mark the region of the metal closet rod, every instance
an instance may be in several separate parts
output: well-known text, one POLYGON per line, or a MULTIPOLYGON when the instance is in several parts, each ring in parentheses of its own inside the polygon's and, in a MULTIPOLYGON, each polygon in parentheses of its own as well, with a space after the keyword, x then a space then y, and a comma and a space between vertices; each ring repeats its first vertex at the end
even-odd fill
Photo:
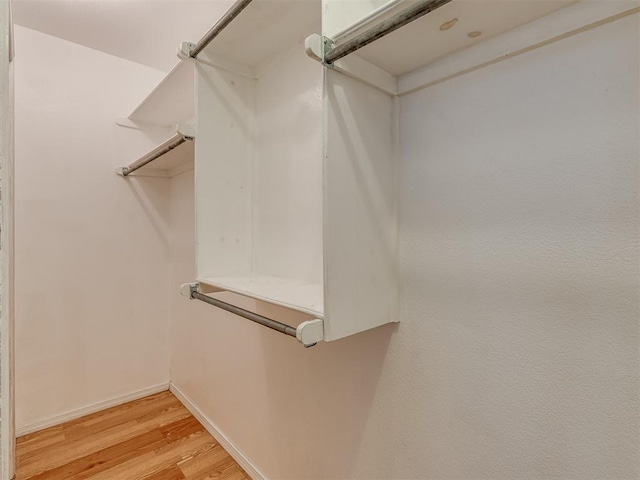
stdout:
POLYGON ((122 168, 122 175, 126 176, 141 168, 176 148, 185 142, 193 139, 193 137, 181 134, 177 134, 176 136, 169 140, 169 142, 161 148, 152 152, 126 167, 122 168))
POLYGON ((453 0, 424 0, 388 19, 357 36, 335 47, 328 49, 325 53, 324 63, 330 64, 387 35, 421 17, 452 1, 453 0))
POLYGON ((260 315, 203 294, 195 290, 191 290, 191 298, 199 300, 245 318, 256 323, 293 337, 296 338, 296 328, 291 326, 260 315))
POLYGON ((227 27, 251 2, 253 0, 238 0, 220 19, 189 51, 189 57, 196 58, 199 53, 210 44, 212 40, 221 33, 223 29, 227 27))

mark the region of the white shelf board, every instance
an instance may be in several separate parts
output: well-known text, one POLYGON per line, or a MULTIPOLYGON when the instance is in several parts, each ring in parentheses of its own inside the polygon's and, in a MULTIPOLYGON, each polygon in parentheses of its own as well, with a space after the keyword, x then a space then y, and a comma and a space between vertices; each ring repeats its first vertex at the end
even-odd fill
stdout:
POLYGON ((403 96, 424 88, 472 71, 531 51, 567 37, 637 12, 640 10, 640 3, 636 0, 618 0, 614 2, 600 1, 584 1, 575 3, 521 27, 440 59, 401 77, 398 81, 398 94, 403 96))
POLYGON ((187 141, 153 161, 130 174, 130 176, 172 177, 189 170, 193 169, 194 161, 194 141, 187 141))
POLYGON ((128 117, 132 122, 161 127, 173 127, 180 122, 189 123, 193 121, 194 113, 195 79, 194 64, 190 61, 180 61, 176 66, 128 117))
POLYGON ((220 277, 198 278, 197 281, 220 290, 232 292, 308 314, 320 319, 324 319, 323 285, 304 282, 300 280, 254 274, 245 276, 231 277, 220 277))
POLYGON ((395 76, 400 76, 432 63, 440 58, 526 24, 560 9, 577 0, 454 0, 448 4, 426 15, 357 51, 356 55, 395 76), (439 29, 448 22, 453 26, 443 30, 439 29), (480 32, 479 36, 468 36, 474 32, 480 32))
POLYGON ((316 32, 321 21, 321 0, 253 0, 201 53, 198 57, 216 64, 218 59, 224 59, 242 66, 252 68, 260 67, 267 64, 281 53, 297 43, 304 50, 304 41, 306 37, 316 32))

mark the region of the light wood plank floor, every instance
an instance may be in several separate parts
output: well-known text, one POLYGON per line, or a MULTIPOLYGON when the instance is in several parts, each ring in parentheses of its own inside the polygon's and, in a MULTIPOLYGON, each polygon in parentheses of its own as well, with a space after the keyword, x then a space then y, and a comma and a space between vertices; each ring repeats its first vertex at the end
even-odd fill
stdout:
POLYGON ((204 428, 170 392, 163 392, 148 397, 74 420, 64 424, 18 438, 17 443, 17 480, 222 480, 249 480, 248 476, 204 428))

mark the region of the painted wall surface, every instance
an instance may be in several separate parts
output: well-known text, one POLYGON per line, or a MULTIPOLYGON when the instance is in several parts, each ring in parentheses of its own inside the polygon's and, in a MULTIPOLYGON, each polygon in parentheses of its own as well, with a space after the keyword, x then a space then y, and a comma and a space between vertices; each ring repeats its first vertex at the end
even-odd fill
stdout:
MULTIPOLYGON (((525 478, 636 479, 640 473, 638 463, 639 267, 638 263, 639 53, 638 15, 631 16, 405 97, 401 103, 402 137, 400 251, 402 289, 401 322, 307 350, 289 338, 210 307, 172 294, 172 380, 269 479, 506 479, 525 478)), ((193 280, 193 234, 192 173, 171 180, 172 284, 193 280)))
POLYGON ((27 29, 16 27, 16 208, 16 398, 18 427, 168 381, 168 323, 169 319, 168 280, 168 217, 169 181, 165 179, 124 179, 114 174, 115 167, 131 162, 153 143, 135 131, 115 126, 116 118, 126 116, 164 75, 156 70, 27 29))

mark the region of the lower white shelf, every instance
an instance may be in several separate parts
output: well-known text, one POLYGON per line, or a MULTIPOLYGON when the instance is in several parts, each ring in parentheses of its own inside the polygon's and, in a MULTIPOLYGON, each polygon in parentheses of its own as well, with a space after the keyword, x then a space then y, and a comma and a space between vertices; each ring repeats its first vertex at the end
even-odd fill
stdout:
POLYGON ((134 162, 125 167, 116 168, 116 174, 124 176, 142 176, 171 177, 177 175, 193 168, 194 162, 194 126, 187 124, 181 124, 176 128, 176 133, 154 149, 134 162))
POLYGON ((223 277, 197 278, 199 283, 212 287, 217 290, 233 292, 301 312, 308 314, 320 319, 324 318, 323 284, 309 283, 294 279, 268 276, 255 274, 238 277, 223 277))
POLYGON ((193 141, 187 141, 156 160, 147 166, 140 169, 140 173, 136 172, 131 175, 148 176, 153 176, 172 177, 189 170, 193 170, 194 160, 194 150, 195 146, 193 141))

